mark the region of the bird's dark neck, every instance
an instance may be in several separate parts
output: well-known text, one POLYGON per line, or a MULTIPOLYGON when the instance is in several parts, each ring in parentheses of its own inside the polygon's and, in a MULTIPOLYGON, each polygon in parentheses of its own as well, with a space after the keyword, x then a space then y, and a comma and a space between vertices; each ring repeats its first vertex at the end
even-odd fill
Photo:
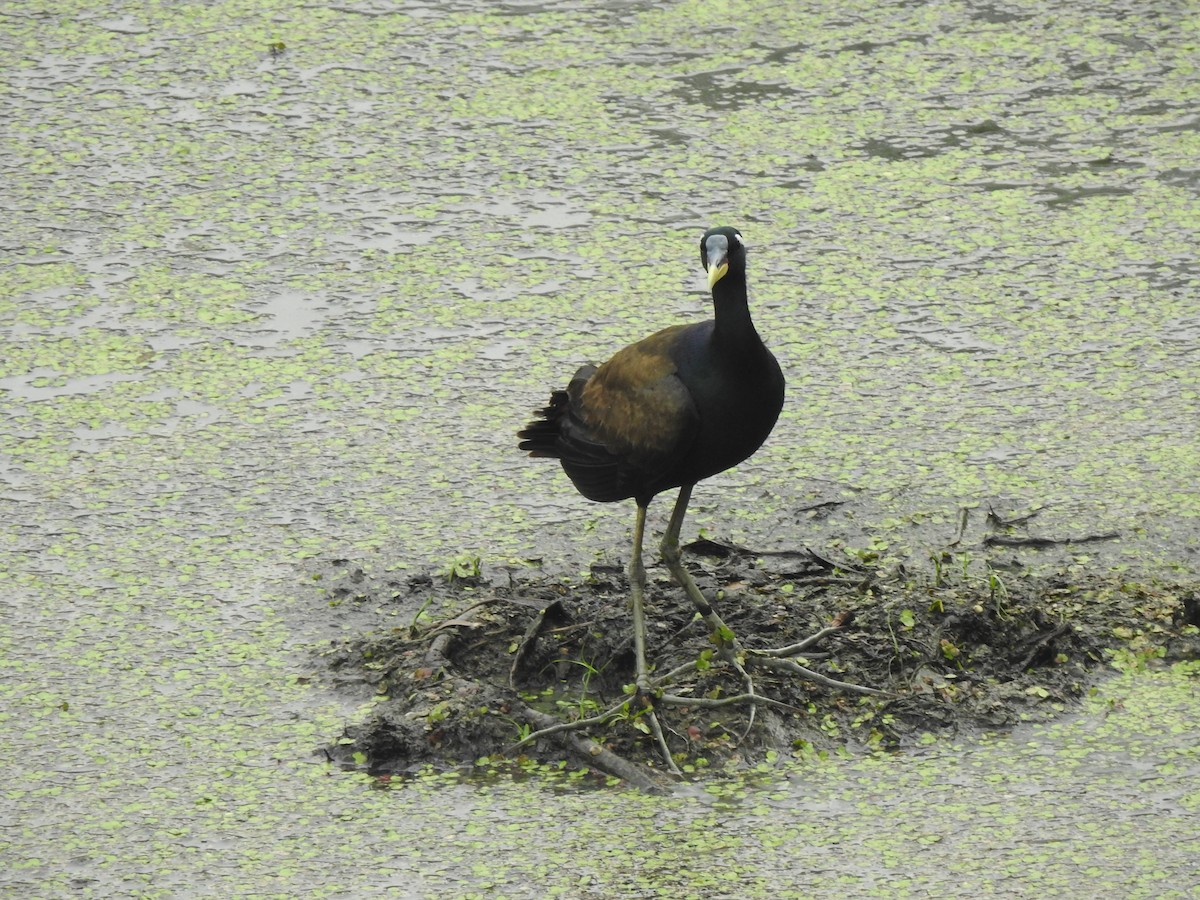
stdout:
POLYGON ((715 319, 714 338, 718 343, 733 347, 761 344, 760 339, 754 326, 749 311, 745 273, 731 273, 714 285, 713 294, 715 319))

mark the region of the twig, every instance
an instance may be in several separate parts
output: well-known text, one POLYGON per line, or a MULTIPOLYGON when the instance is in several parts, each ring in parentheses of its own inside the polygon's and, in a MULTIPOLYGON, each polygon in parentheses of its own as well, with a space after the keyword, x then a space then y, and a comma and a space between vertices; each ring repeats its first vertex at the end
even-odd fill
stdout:
POLYGON ((1058 539, 1026 537, 1011 537, 1000 535, 989 535, 983 538, 984 546, 1026 547, 1037 549, 1043 549, 1061 545, 1070 545, 1117 540, 1121 533, 1113 531, 1096 534, 1058 539))
POLYGON ((409 628, 410 640, 417 641, 423 640, 433 634, 446 629, 459 627, 469 624, 476 626, 480 623, 469 623, 465 617, 476 609, 499 602, 499 598, 487 598, 472 605, 448 618, 439 620, 418 632, 415 623, 409 628))
POLYGON ((686 706, 704 708, 718 708, 743 703, 760 704, 798 713, 804 713, 804 709, 755 693, 745 693, 720 699, 712 699, 668 694, 664 694, 659 698, 659 702, 665 705, 676 706, 686 706))
POLYGON ((651 731, 658 744, 660 752, 670 772, 677 777, 682 775, 674 761, 656 714, 652 706, 646 711, 646 716, 651 731))
POLYGON ((896 696, 888 692, 833 679, 802 666, 792 660, 759 655, 754 651, 747 651, 747 663, 753 666, 785 672, 805 678, 826 687, 865 694, 870 696, 891 697, 896 696))
POLYGON ((804 551, 813 559, 825 566, 830 570, 840 570, 858 575, 869 576, 873 574, 871 571, 859 568, 847 562, 836 562, 817 553, 805 545, 804 551))
POLYGON ((552 618, 557 618, 563 615, 563 607, 561 601, 555 600, 542 608, 531 622, 517 647, 509 673, 509 686, 515 690, 518 671, 532 651, 536 646, 538 638, 552 618))
POLYGON ((695 660, 691 660, 671 670, 666 673, 651 680, 652 687, 657 688, 663 687, 671 683, 681 676, 697 670, 697 664, 695 660))
POLYGON ((505 751, 510 752, 539 736, 552 736, 578 757, 600 770, 645 791, 658 794, 668 793, 668 788, 656 778, 652 771, 613 753, 594 741, 574 735, 569 731, 587 720, 580 720, 574 723, 559 723, 551 716, 521 704, 519 711, 527 720, 542 727, 527 738, 505 751))
POLYGON ((458 634, 457 629, 452 631, 446 630, 436 636, 425 653, 424 662, 427 667, 436 671, 450 668, 451 664, 446 655, 450 645, 458 634))
POLYGON ((750 652, 757 656, 779 658, 784 658, 798 655, 804 650, 831 634, 843 629, 847 623, 843 621, 828 626, 798 643, 783 647, 765 650, 755 650, 750 652))
MULTIPOLYGON (((538 739, 555 735, 562 732, 585 729, 593 725, 603 724, 607 719, 616 714, 629 700, 624 700, 609 709, 594 716, 569 722, 561 722, 546 714, 538 713, 530 708, 522 707, 532 713, 536 713, 536 721, 542 722, 542 727, 506 749, 505 754, 513 752, 538 739)), ((526 718, 535 718, 531 715, 526 718)))
POLYGON ((1059 637, 1071 631, 1071 624, 1065 623, 1049 631, 1044 633, 1034 640, 1028 653, 1018 666, 1019 670, 1023 671, 1029 667, 1038 653, 1048 644, 1059 637))

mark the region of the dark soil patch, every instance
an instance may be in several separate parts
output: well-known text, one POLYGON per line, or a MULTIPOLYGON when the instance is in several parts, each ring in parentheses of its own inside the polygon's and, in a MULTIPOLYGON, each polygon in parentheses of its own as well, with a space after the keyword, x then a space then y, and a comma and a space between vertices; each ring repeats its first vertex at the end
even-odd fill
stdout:
MULTIPOLYGON (((1145 583, 1116 578, 1023 578, 1003 574, 945 580, 903 572, 845 571, 808 552, 760 554, 704 541, 687 548, 688 567, 747 648, 769 648, 795 643, 839 619, 850 623, 824 639, 802 659, 808 667, 843 681, 885 690, 895 696, 884 699, 831 690, 794 676, 758 671, 756 691, 791 708, 758 706, 752 723, 749 705, 657 707, 674 760, 686 771, 757 763, 767 752, 801 753, 840 748, 896 749, 940 735, 996 729, 1057 716, 1082 696, 1099 672, 1200 657, 1200 595, 1196 587, 1145 583)), ((382 774, 467 766, 496 757, 597 768, 651 787, 665 764, 626 688, 635 680, 625 575, 618 567, 595 567, 585 583, 569 583, 529 573, 488 580, 470 571, 395 579, 370 577, 342 560, 319 573, 333 608, 388 616, 394 627, 335 642, 324 657, 341 682, 386 695, 369 721, 352 726, 326 751, 336 762, 382 774), (587 718, 615 707, 617 712, 600 725, 550 735, 512 750, 519 738, 549 725, 587 718)), ((651 568, 648 597, 649 655, 657 674, 703 658, 713 645, 683 593, 662 570, 651 568)), ((742 683, 730 666, 717 659, 671 684, 670 694, 711 700, 742 693, 742 683)))

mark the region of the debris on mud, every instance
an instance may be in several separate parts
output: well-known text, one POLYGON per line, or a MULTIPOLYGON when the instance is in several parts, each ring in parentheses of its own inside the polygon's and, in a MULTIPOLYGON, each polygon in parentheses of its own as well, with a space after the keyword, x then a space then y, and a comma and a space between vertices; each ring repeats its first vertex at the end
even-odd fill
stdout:
MULTIPOLYGON (((665 572, 651 567, 648 594, 649 657, 658 674, 680 670, 668 689, 675 702, 654 704, 674 761, 686 772, 755 764, 770 752, 800 754, 837 748, 895 750, 941 735, 1007 727, 1057 716, 1082 696, 1101 669, 1137 667, 1200 657, 1200 596, 1197 587, 1136 582, 1116 576, 1025 578, 989 570, 985 576, 926 574, 839 566, 808 551, 759 554, 741 548, 702 540, 684 549, 690 570, 745 646, 764 649, 795 643, 835 623, 843 623, 798 658, 805 666, 840 680, 889 692, 885 699, 829 690, 802 678, 770 671, 755 674, 755 692, 771 704, 720 703, 744 691, 741 679, 717 654, 694 608, 665 572)), ((625 575, 619 567, 596 566, 582 583, 512 572, 491 580, 469 565, 438 575, 376 579, 340 559, 318 573, 331 607, 385 616, 392 626, 334 642, 324 657, 341 684, 371 689, 378 698, 370 721, 350 726, 325 752, 336 762, 380 774, 471 766, 500 758, 594 769, 652 789, 665 766, 630 691, 635 671, 625 575)))

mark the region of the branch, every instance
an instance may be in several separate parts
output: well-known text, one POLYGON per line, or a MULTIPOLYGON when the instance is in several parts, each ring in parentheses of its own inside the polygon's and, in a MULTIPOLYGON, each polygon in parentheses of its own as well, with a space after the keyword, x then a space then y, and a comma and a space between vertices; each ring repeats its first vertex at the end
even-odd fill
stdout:
POLYGON ((595 723, 611 714, 612 710, 595 717, 570 723, 559 723, 551 716, 520 704, 518 711, 528 720, 542 727, 528 737, 509 748, 506 753, 542 736, 551 736, 578 757, 598 769, 649 793, 665 794, 670 791, 656 776, 654 772, 613 753, 594 741, 574 735, 569 732, 595 723))

